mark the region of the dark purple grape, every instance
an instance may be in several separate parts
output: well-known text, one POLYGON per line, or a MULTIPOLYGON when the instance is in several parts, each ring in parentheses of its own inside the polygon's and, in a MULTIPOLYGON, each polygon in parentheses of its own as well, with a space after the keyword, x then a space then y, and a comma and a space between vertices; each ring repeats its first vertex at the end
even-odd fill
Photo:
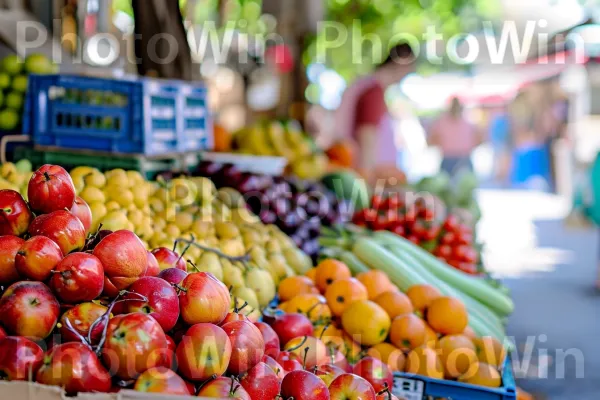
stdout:
POLYGON ((278 198, 273 201, 273 208, 275 213, 278 217, 283 219, 283 217, 289 214, 291 206, 290 207, 290 202, 285 198, 278 198))
POLYGON ((277 220, 277 216, 274 212, 267 210, 263 210, 259 215, 260 220, 265 224, 274 224, 277 220))
POLYGON ((202 161, 198 166, 196 170, 196 175, 201 176, 207 177, 211 177, 217 174, 223 167, 223 165, 221 164, 208 161, 202 161))
POLYGON ((100 230, 100 231, 90 237, 87 241, 84 247, 84 251, 93 250, 100 242, 103 239, 109 235, 113 233, 113 231, 109 230, 100 230))

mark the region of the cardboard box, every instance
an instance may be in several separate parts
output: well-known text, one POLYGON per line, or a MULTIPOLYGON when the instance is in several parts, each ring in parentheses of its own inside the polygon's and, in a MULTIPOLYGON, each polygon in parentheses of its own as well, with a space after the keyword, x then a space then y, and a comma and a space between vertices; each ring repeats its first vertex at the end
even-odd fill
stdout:
POLYGON ((13 400, 64 400, 68 399, 79 400, 193 400, 211 400, 206 398, 193 397, 189 396, 175 396, 155 394, 150 394, 126 390, 113 394, 87 393, 82 393, 75 397, 67 397, 65 393, 61 388, 57 387, 42 385, 36 383, 24 382, 6 382, 0 381, 0 399, 13 400))

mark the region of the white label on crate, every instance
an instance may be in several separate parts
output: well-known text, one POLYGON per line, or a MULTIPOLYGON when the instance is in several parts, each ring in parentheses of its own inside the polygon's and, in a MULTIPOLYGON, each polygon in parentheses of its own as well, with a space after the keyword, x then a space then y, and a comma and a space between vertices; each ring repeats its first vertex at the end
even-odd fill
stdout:
POLYGON ((417 380, 395 377, 394 380, 393 394, 400 398, 403 398, 407 400, 423 400, 424 394, 424 382, 417 380))

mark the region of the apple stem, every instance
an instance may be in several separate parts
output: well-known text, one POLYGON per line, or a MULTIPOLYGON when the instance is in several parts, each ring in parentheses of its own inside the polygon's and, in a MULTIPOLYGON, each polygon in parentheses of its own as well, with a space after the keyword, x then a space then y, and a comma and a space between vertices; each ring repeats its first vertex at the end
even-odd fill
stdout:
POLYGON ((94 328, 100 323, 104 322, 103 330, 101 335, 101 339, 96 347, 96 354, 100 356, 103 346, 106 340, 106 336, 108 328, 108 321, 114 307, 117 303, 131 301, 139 301, 146 302, 148 301, 147 297, 137 293, 125 290, 122 290, 111 302, 108 306, 107 311, 101 316, 93 322, 89 329, 88 334, 88 342, 92 343, 91 336, 94 328), (138 299, 122 299, 122 297, 127 294, 138 296, 138 299))
POLYGON ((91 345, 89 341, 82 335, 76 330, 74 328, 71 323, 70 319, 67 317, 65 320, 65 327, 80 340, 82 344, 86 345, 90 350, 93 350, 91 345))
POLYGON ((248 307, 248 303, 246 300, 244 303, 239 309, 237 306, 237 302, 238 298, 234 296, 234 313, 240 313, 247 305, 248 307))
POLYGON ((383 389, 378 393, 376 394, 379 396, 387 393, 388 400, 392 400, 392 394, 389 387, 387 382, 384 382, 384 389, 383 389))
POLYGON ((201 272, 197 266, 194 262, 188 259, 187 262, 189 264, 198 272, 201 272))
MULTIPOLYGON (((307 357, 310 347, 306 347, 304 351, 303 364, 303 369, 306 369, 306 361, 307 357)), ((306 337, 305 338, 306 340, 306 337)))
POLYGON ((47 180, 45 181, 50 181, 51 179, 50 174, 49 176, 48 172, 44 172, 43 174, 45 179, 47 180))
POLYGON ((194 246, 204 251, 213 253, 220 257, 228 260, 233 263, 238 262, 246 263, 250 261, 250 255, 251 254, 247 253, 242 256, 233 257, 235 256, 230 256, 216 249, 198 244, 194 240, 190 240, 183 238, 179 238, 175 240, 175 247, 179 242, 187 244, 190 246, 194 246))
POLYGON ((332 322, 328 322, 323 329, 319 337, 319 340, 322 340, 325 333, 328 328, 330 327, 331 323, 332 322))
POLYGON ((183 287, 178 284, 173 284, 173 287, 180 292, 177 293, 179 294, 181 292, 187 292, 187 289, 183 287))
POLYGON ((95 233, 91 234, 90 235, 85 244, 84 248, 89 250, 88 248, 89 244, 94 242, 99 234, 104 224, 100 223, 95 233))
POLYGON ((306 312, 306 316, 310 319, 310 316, 312 312, 316 309, 316 307, 324 304, 319 301, 309 308, 306 312))
POLYGON ((301 342, 301 343, 294 347, 288 349, 285 351, 292 352, 299 349, 306 343, 307 339, 308 336, 304 336, 302 341, 301 342))

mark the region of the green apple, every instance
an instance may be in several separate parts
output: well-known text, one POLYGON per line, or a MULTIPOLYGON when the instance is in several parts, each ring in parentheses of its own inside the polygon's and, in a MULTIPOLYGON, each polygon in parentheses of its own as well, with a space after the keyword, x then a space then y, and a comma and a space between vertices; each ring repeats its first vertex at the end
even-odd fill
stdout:
POLYGON ((0 130, 12 131, 16 128, 19 122, 19 114, 13 110, 7 109, 0 112, 0 130))
POLYGON ((6 73, 0 73, 0 90, 4 90, 10 87, 11 85, 11 80, 10 75, 9 75, 6 73))
POLYGON ((22 70, 23 66, 23 61, 16 55, 9 55, 2 60, 2 68, 4 72, 12 76, 20 74, 22 70))
POLYGON ((13 80, 12 85, 12 89, 17 92, 26 93, 28 85, 28 77, 25 75, 17 75, 13 80))
POLYGON ((23 108, 24 98, 23 94, 18 92, 13 91, 8 93, 5 100, 5 104, 7 108, 17 111, 19 111, 23 108))
POLYGON ((35 53, 37 54, 32 54, 26 57, 25 62, 25 69, 28 73, 37 74, 49 74, 54 72, 54 66, 47 57, 42 54, 35 53))

